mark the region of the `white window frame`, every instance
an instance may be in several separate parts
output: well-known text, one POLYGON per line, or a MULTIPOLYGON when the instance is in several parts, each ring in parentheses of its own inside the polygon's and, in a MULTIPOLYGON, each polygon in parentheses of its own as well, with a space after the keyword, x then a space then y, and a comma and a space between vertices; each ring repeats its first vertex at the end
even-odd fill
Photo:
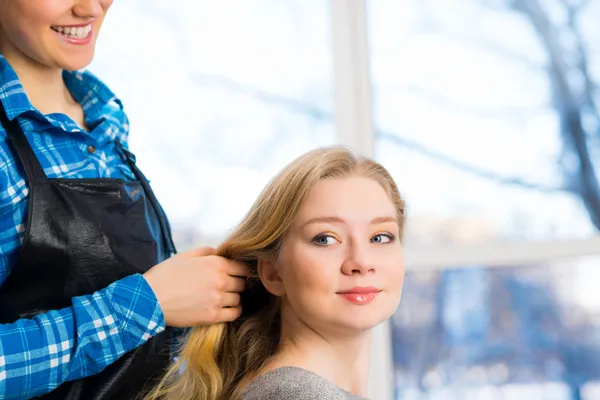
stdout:
MULTIPOLYGON (((341 144, 351 147, 362 155, 369 157, 373 156, 374 133, 371 109, 371 80, 369 68, 369 49, 367 35, 366 5, 364 0, 331 0, 333 69, 334 85, 334 110, 336 131, 341 144)), ((378 400, 393 400, 393 370, 391 341, 389 323, 385 322, 375 329, 373 335, 373 343, 369 381, 369 397, 378 400)))
POLYGON ((582 239, 536 242, 532 241, 485 243, 479 245, 459 246, 438 246, 434 248, 425 248, 421 249, 407 248, 405 254, 407 269, 416 270, 442 270, 454 267, 489 268, 521 267, 525 268, 532 265, 559 260, 590 256, 600 256, 600 234, 586 239, 582 239))
MULTIPOLYGON (((362 155, 373 158, 374 134, 372 111, 370 61, 368 39, 366 0, 331 0, 334 95, 334 107, 336 130, 340 143, 351 147, 362 155)), ((406 258, 407 269, 416 270, 442 270, 453 266, 492 267, 523 266, 563 258, 596 255, 600 255, 600 235, 588 239, 545 242, 494 243, 475 246, 456 246, 415 249, 407 249, 406 258)), ((374 333, 369 386, 369 397, 378 400, 393 400, 394 382, 391 339, 389 323, 378 326, 374 333)))

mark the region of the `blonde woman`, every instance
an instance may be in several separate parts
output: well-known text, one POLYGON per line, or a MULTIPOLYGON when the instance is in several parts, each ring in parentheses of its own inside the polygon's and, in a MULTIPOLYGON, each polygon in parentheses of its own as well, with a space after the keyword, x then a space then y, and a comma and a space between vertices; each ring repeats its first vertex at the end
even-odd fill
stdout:
POLYGON ((370 160, 358 157, 344 148, 328 148, 313 151, 297 159, 288 166, 266 187, 241 223, 217 251, 219 255, 245 263, 250 268, 252 276, 242 297, 242 316, 234 322, 194 329, 184 342, 179 360, 147 399, 190 400, 288 400, 359 400, 366 396, 372 328, 390 317, 399 303, 404 276, 402 239, 405 217, 404 203, 392 178, 382 166, 370 160))

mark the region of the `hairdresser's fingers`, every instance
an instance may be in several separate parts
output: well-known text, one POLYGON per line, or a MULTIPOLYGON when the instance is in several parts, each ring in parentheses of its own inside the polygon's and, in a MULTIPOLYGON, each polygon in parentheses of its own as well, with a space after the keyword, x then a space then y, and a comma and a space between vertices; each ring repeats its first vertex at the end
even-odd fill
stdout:
POLYGON ((237 307, 226 308, 222 308, 219 313, 218 320, 217 322, 230 322, 236 320, 241 314, 242 310, 241 306, 237 306, 237 307))
POLYGON ((214 255, 215 251, 216 251, 214 248, 210 247, 200 247, 180 253, 174 256, 173 258, 193 258, 209 256, 214 255))
POLYGON ((241 298, 239 294, 237 293, 225 293, 222 306, 225 307, 236 307, 240 304, 241 298))
POLYGON ((227 276, 225 280, 224 291, 229 292, 243 292, 246 286, 246 278, 241 277, 227 276))
POLYGON ((234 261, 228 260, 227 259, 227 264, 225 268, 225 272, 229 275, 231 276, 242 277, 246 277, 250 275, 250 271, 248 267, 242 263, 234 261))

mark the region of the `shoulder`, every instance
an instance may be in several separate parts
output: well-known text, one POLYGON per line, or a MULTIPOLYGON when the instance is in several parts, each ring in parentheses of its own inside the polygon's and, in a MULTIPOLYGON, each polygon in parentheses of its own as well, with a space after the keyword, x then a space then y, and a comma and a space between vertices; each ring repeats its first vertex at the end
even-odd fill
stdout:
POLYGON ((346 398, 338 388, 323 378, 309 371, 300 368, 292 367, 283 367, 271 371, 253 380, 248 386, 244 392, 242 400, 283 400, 287 399, 304 400, 345 400, 346 398))

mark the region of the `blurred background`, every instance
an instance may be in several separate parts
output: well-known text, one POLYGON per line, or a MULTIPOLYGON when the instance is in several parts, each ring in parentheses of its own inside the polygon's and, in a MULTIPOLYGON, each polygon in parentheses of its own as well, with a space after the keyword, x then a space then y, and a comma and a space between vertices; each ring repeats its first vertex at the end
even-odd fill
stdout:
POLYGON ((600 1, 574 0, 218 0, 118 0, 108 15, 91 71, 103 78, 123 101, 131 123, 130 146, 170 217, 179 251, 196 245, 217 244, 247 211, 266 182, 289 161, 312 148, 342 142, 381 162, 395 177, 408 203, 407 274, 401 306, 390 322, 377 329, 371 388, 373 400, 412 399, 520 399, 579 400, 600 399, 600 64, 600 1))

